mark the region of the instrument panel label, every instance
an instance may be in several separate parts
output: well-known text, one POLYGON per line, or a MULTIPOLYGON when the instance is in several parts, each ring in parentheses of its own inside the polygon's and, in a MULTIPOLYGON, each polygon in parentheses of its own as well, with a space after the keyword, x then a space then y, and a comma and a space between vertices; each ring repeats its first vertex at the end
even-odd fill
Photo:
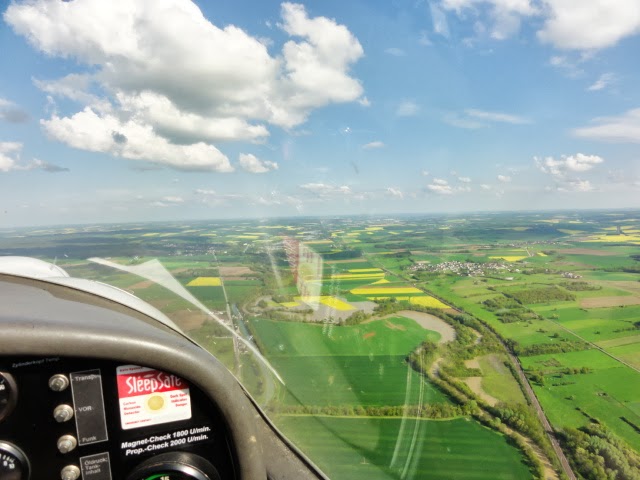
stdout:
POLYGON ((193 445, 213 441, 213 432, 210 426, 206 425, 202 425, 198 427, 192 427, 144 437, 132 440, 124 441, 121 444, 121 451, 124 457, 133 457, 153 453, 158 453, 168 449, 182 448, 193 445))
POLYGON ((99 369, 70 373, 71 386, 79 446, 106 441, 108 440, 108 435, 105 414, 101 373, 99 369))
POLYGON ((82 479, 87 480, 112 480, 110 465, 109 453, 107 452, 97 454, 83 457, 80 458, 80 463, 82 475, 82 479))
POLYGON ((189 387, 186 381, 174 375, 157 370, 133 365, 117 366, 117 382, 122 430, 126 430, 167 423, 191 418, 191 403, 189 387))

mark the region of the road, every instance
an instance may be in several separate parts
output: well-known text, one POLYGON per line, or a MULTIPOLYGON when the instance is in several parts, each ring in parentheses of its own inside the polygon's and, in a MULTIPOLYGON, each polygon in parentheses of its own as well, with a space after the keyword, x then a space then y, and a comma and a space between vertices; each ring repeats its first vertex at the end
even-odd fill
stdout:
MULTIPOLYGON (((266 405, 274 398, 276 393, 275 382, 272 373, 261 360, 254 357, 255 363, 260 370, 260 377, 263 382, 264 387, 263 394, 262 405, 266 405)), ((239 334, 248 342, 254 345, 258 349, 247 327, 242 313, 235 304, 232 306, 233 320, 238 329, 239 334)))
MULTIPOLYGON (((236 377, 242 382, 242 364, 241 364, 238 340, 236 335, 232 335, 232 339, 234 352, 235 372, 236 377)), ((225 299, 225 303, 227 315, 228 320, 233 328, 233 319, 229 302, 226 290, 224 283, 224 279, 220 276, 220 281, 223 293, 225 299)), ((212 252, 217 267, 220 268, 220 263, 216 256, 215 251, 212 252)))
POLYGON ((538 417, 541 422, 546 433, 566 475, 572 480, 577 480, 577 478, 573 472, 570 465, 555 436, 554 431, 525 375, 521 365, 519 359, 507 349, 509 357, 515 367, 522 384, 525 388, 525 392, 531 404, 534 408, 538 417))

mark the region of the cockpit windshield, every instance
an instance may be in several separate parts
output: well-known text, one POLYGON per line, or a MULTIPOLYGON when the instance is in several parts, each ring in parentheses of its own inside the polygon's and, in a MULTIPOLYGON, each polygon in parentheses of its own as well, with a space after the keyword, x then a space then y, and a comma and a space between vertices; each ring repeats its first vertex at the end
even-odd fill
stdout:
POLYGON ((174 327, 222 361, 283 436, 331 479, 640 479, 640 71, 640 3, 636 0, 570 2, 565 0, 421 0, 322 2, 147 0, 14 0, 0 4, 0 271, 8 271, 9 257, 30 257, 57 265, 50 277, 68 276, 109 284, 150 304, 146 313, 174 327))

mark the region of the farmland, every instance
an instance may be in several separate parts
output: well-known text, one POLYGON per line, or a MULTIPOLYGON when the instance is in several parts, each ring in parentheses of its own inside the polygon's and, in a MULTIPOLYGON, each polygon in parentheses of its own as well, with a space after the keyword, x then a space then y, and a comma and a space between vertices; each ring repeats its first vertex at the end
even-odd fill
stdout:
POLYGON ((353 217, 102 225, 0 231, 0 254, 33 256, 55 262, 74 276, 99 280, 134 293, 163 312, 188 334, 224 362, 288 435, 331 475, 348 477, 395 478, 406 468, 421 478, 483 477, 484 471, 496 472, 492 478, 523 478, 540 474, 536 461, 545 465, 548 478, 558 478, 562 467, 536 415, 542 413, 551 423, 574 469, 581 468, 564 434, 598 425, 606 427, 612 445, 623 443, 640 452, 640 211, 452 215, 390 218, 353 217), (396 440, 403 445, 415 440, 422 448, 411 458, 392 457, 396 440), (474 471, 471 441, 488 450, 481 457, 501 459, 474 471), (519 371, 541 404, 542 412, 536 411, 519 371), (279 374, 275 379, 255 351, 279 374), (442 442, 435 442, 429 432, 436 431, 442 442), (413 432, 402 419, 412 419, 413 432))
POLYGON ((332 478, 366 479, 377 478, 398 478, 404 471, 411 478, 431 479, 436 480, 466 478, 482 480, 527 478, 528 474, 526 467, 520 463, 516 451, 501 438, 489 430, 465 419, 439 421, 410 419, 405 421, 399 419, 312 417, 289 416, 281 419, 281 428, 305 451, 318 452, 319 466, 332 478))
POLYGON ((319 398, 325 405, 416 405, 421 391, 427 403, 443 402, 447 399, 437 390, 428 384, 421 385, 424 380, 404 362, 405 355, 426 340, 436 341, 441 337, 437 333, 422 329, 412 320, 402 317, 397 317, 361 325, 337 328, 318 325, 256 319, 251 321, 251 329, 262 344, 261 348, 282 376, 289 387, 285 399, 286 403, 299 402, 305 405, 317 405, 319 398), (309 378, 309 372, 314 372, 313 378, 309 378))

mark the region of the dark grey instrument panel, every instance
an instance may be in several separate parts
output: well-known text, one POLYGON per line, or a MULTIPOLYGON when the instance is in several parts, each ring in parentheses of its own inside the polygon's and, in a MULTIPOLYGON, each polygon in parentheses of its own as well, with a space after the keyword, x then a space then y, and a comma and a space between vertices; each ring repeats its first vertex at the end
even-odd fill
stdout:
MULTIPOLYGON (((150 458, 177 452, 190 455, 191 463, 203 464, 209 472, 206 478, 237 479, 232 444, 227 433, 227 427, 217 408, 201 390, 178 376, 151 368, 89 358, 57 357, 0 357, 0 376, 11 388, 2 390, 7 402, 0 401, 0 415, 4 416, 0 426, 0 453, 13 453, 14 461, 5 465, 0 461, 0 478, 29 478, 82 478, 86 480, 141 479, 150 477, 135 471, 150 458)), ((164 465, 166 478, 174 478, 171 465, 164 465)))

